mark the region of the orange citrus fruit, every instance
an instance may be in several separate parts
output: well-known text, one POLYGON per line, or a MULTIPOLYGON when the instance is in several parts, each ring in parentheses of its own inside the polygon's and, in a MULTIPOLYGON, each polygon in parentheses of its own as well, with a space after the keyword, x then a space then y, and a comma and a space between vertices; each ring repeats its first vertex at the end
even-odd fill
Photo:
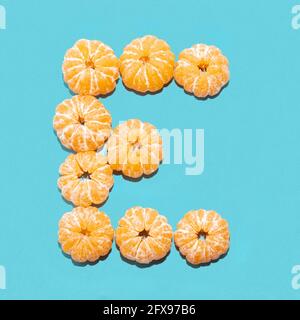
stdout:
POLYGON ((170 82, 173 77, 173 70, 175 62, 175 56, 171 51, 169 46, 165 41, 153 36, 149 35, 134 40, 124 48, 124 51, 120 58, 120 70, 123 82, 125 86, 136 91, 145 93, 146 92, 155 92, 161 90, 166 84, 170 82))
POLYGON ((208 211, 200 209, 202 210, 193 210, 188 212, 180 221, 177 225, 177 229, 174 234, 175 245, 178 247, 182 255, 185 256, 188 262, 196 265, 210 262, 217 259, 228 251, 230 236, 227 221, 214 211, 208 211))
POLYGON ((116 82, 119 76, 119 62, 112 49, 100 41, 81 39, 75 43, 73 47, 68 50, 65 55, 62 69, 64 77, 64 80, 72 91, 77 94, 84 95, 91 95, 95 96, 108 94, 114 90, 116 85, 116 82))
POLYGON ((59 139, 64 146, 77 152, 96 150, 102 146, 109 136, 111 132, 111 124, 112 120, 110 114, 103 105, 94 96, 75 96, 71 99, 67 99, 57 106, 53 122, 53 126, 59 139))
POLYGON ((159 260, 165 257, 170 250, 172 241, 172 228, 168 223, 166 217, 159 214, 156 210, 150 208, 134 207, 127 210, 124 217, 120 219, 118 227, 116 230, 116 242, 122 255, 126 258, 142 264, 148 264, 155 260, 159 260))
POLYGON ((70 212, 64 214, 59 223, 59 229, 58 240, 61 245, 62 250, 67 254, 71 256, 74 261, 81 263, 97 261, 100 257, 105 256, 110 252, 112 245, 114 233, 109 217, 103 212, 98 211, 98 209, 94 207, 76 207, 70 212))
POLYGON ((107 162, 107 158, 93 151, 83 152, 69 155, 60 167, 59 172, 61 176, 58 180, 58 187, 61 189, 63 197, 67 200, 72 202, 76 206, 88 207, 92 204, 101 204, 108 198, 109 192, 113 185, 113 173, 111 167, 107 162))
POLYGON ((198 97, 203 98, 216 95, 220 92, 221 88, 227 84, 230 76, 229 71, 229 64, 227 59, 217 47, 203 44, 197 44, 189 48, 183 50, 180 54, 174 70, 174 77, 177 83, 184 88, 184 90, 193 94, 198 97))
POLYGON ((113 130, 113 132, 107 143, 108 160, 113 170, 122 172, 126 176, 133 178, 138 178, 144 175, 149 175, 153 173, 157 170, 162 159, 162 140, 157 129, 151 124, 135 119, 131 119, 121 124, 113 130))

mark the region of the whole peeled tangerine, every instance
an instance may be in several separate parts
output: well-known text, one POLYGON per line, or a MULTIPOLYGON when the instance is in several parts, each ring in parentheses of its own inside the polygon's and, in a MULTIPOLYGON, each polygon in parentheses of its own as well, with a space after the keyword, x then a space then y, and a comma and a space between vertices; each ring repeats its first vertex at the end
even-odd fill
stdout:
POLYGON ((119 77, 119 61, 110 47, 100 41, 81 39, 74 44, 74 46, 67 51, 64 58, 62 69, 65 82, 74 93, 82 95, 93 95, 91 96, 105 95, 113 91, 116 86, 116 82, 119 77))
POLYGON ((120 219, 118 227, 116 230, 116 242, 122 255, 128 259, 143 264, 148 264, 156 260, 160 260, 166 256, 171 249, 172 239, 172 228, 168 223, 166 217, 159 214, 156 210, 150 208, 134 207, 127 210, 124 216, 120 219))
POLYGON ((175 62, 175 56, 171 51, 169 46, 165 41, 153 36, 149 35, 134 40, 124 48, 124 51, 120 58, 120 70, 123 82, 127 88, 143 93, 159 91, 168 83, 173 79, 173 70, 175 62))
POLYGON ((111 125, 112 119, 110 114, 100 101, 98 101, 94 96, 76 96, 65 100, 57 106, 55 115, 53 121, 53 126, 61 143, 67 148, 79 152, 96 150, 102 147, 110 135, 111 131, 111 125))
POLYGON ((93 151, 87 151, 69 155, 59 169, 60 177, 58 180, 58 186, 61 190, 63 197, 67 200, 72 202, 76 206, 88 207, 93 204, 97 205, 103 203, 108 198, 110 190, 112 187, 114 182, 113 177, 113 172, 110 166, 107 162, 107 158, 93 151))
POLYGON ((214 211, 209 211, 200 209, 202 210, 194 210, 190 211, 181 219, 177 225, 177 229, 174 234, 175 243, 182 255, 185 256, 188 262, 195 265, 204 264, 216 260, 228 251, 230 242, 230 236, 227 221, 214 211))
POLYGON ((220 91, 228 82, 230 77, 228 60, 217 47, 203 44, 196 44, 190 48, 184 49, 180 54, 174 70, 174 77, 177 83, 184 88, 184 90, 195 95, 197 97, 204 98, 217 95, 220 91))
POLYGON ((59 223, 59 231, 58 240, 61 245, 62 249, 66 254, 70 255, 73 260, 80 263, 91 262, 95 262, 101 257, 105 256, 110 252, 112 245, 114 233, 109 217, 103 212, 98 211, 98 209, 94 207, 76 207, 70 212, 64 214, 59 223))
POLYGON ((144 175, 150 175, 157 170, 163 158, 162 143, 161 137, 157 129, 151 124, 135 119, 131 119, 121 124, 115 128, 107 143, 107 151, 108 161, 113 170, 121 172, 126 176, 133 178, 138 178, 144 175))

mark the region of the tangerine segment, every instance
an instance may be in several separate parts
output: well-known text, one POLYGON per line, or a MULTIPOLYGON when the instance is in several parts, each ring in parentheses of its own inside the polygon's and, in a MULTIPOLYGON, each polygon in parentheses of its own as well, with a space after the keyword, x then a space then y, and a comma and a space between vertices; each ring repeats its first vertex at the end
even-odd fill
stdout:
POLYGON ((72 91, 77 94, 84 95, 91 95, 95 96, 108 94, 114 90, 116 85, 116 81, 119 76, 119 62, 112 49, 100 41, 81 39, 75 43, 73 47, 66 52, 62 68, 64 80, 72 91))
POLYGON ((229 247, 230 237, 227 221, 214 211, 208 211, 200 209, 201 210, 193 210, 188 212, 180 221, 177 225, 177 229, 174 234, 175 245, 178 247, 182 255, 186 257, 187 261, 196 265, 210 262, 217 259, 228 251, 229 247))
POLYGON ((162 152, 162 140, 157 129, 151 124, 135 119, 131 119, 121 124, 113 130, 113 132, 107 143, 108 156, 108 160, 113 170, 122 172, 126 176, 133 178, 138 178, 145 174, 145 175, 149 175, 157 170, 163 157, 162 152))
POLYGON ((165 257, 170 250, 172 241, 172 228, 168 223, 166 217, 159 214, 156 210, 150 208, 134 207, 127 210, 124 216, 120 219, 118 227, 116 230, 116 242, 122 255, 126 258, 142 264, 148 264, 155 260, 160 260, 165 257))
POLYGON ((72 202, 76 206, 88 207, 92 204, 101 204, 108 198, 109 192, 113 185, 113 172, 110 166, 107 162, 107 158, 93 151, 83 152, 69 155, 60 167, 59 172, 61 176, 58 180, 58 186, 61 190, 63 197, 67 200, 72 202))
POLYGON ((177 83, 184 88, 185 91, 192 93, 196 96, 202 98, 209 96, 214 96, 218 94, 223 86, 225 86, 228 82, 230 77, 229 68, 229 63, 227 59, 217 47, 203 44, 197 44, 189 48, 183 50, 180 54, 174 70, 174 77, 177 83))
POLYGON ((120 70, 125 86, 136 91, 145 93, 146 92, 155 92, 161 90, 165 84, 171 81, 173 77, 173 72, 175 61, 175 56, 171 51, 169 46, 165 41, 153 36, 149 35, 134 40, 124 48, 124 51, 120 58, 120 70))
POLYGON ((112 119, 110 114, 103 105, 102 103, 92 96, 75 96, 70 99, 65 100, 57 106, 53 122, 53 126, 59 139, 64 146, 77 152, 96 150, 102 146, 110 135, 112 119))
POLYGON ((105 256, 110 252, 112 245, 114 233, 109 217, 103 212, 98 211, 98 209, 94 207, 76 207, 70 212, 64 214, 59 223, 59 229, 58 240, 61 245, 62 249, 66 254, 71 255, 73 260, 80 263, 91 262, 98 260, 101 256, 105 256))

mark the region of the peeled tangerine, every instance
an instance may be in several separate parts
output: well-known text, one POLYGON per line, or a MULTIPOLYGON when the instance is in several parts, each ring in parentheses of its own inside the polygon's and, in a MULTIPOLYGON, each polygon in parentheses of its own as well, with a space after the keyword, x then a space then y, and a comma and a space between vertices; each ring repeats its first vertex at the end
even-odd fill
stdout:
POLYGON ((189 48, 183 50, 180 54, 174 70, 174 78, 179 85, 184 87, 184 90, 191 93, 200 98, 205 98, 208 96, 214 96, 218 94, 223 86, 225 86, 228 82, 230 77, 229 72, 229 64, 227 59, 217 47, 203 44, 197 44, 189 48))
POLYGON ((116 242, 122 255, 126 258, 142 264, 148 264, 155 260, 159 260, 165 257, 170 250, 172 242, 172 228, 167 222, 167 218, 159 214, 156 210, 150 208, 134 207, 128 210, 127 210, 124 217, 120 219, 118 228, 116 230, 116 242))
POLYGON ((126 176, 133 178, 138 178, 144 175, 149 175, 153 173, 157 170, 162 159, 162 140, 156 128, 151 124, 135 119, 131 119, 121 124, 114 129, 113 133, 109 139, 107 144, 108 156, 108 160, 113 170, 122 172, 126 176))
POLYGON ((179 249, 182 255, 186 257, 187 261, 192 264, 196 265, 210 262, 217 259, 228 251, 229 247, 230 234, 229 233, 227 221, 221 218, 221 216, 214 211, 208 211, 200 209, 202 210, 193 210, 188 212, 177 225, 177 229, 174 235, 175 244, 179 249))
POLYGON ((73 47, 66 52, 62 68, 64 80, 72 91, 77 94, 84 95, 91 95, 95 96, 108 94, 114 90, 116 85, 116 82, 119 76, 119 62, 112 49, 100 41, 81 39, 75 43, 73 47))
POLYGON ((120 58, 120 70, 125 86, 136 91, 145 93, 146 92, 155 92, 161 90, 173 77, 173 70, 175 62, 175 56, 171 51, 169 45, 163 40, 159 39, 154 36, 149 35, 134 40, 124 48, 124 51, 120 58))
POLYGON ((93 151, 88 151, 69 155, 60 167, 59 172, 61 176, 58 180, 58 187, 61 189, 63 197, 67 200, 72 202, 76 206, 88 207, 92 204, 101 204, 107 199, 114 182, 113 179, 113 172, 110 166, 107 162, 107 158, 93 151))
POLYGON ((103 105, 94 96, 75 96, 70 99, 67 99, 57 106, 53 122, 53 126, 61 142, 65 147, 78 152, 95 150, 103 146, 103 145, 111 133, 111 125, 112 119, 110 114, 103 105))
POLYGON ((105 256, 110 252, 112 245, 114 233, 109 217, 103 212, 98 211, 98 209, 94 207, 89 207, 85 208, 81 207, 76 207, 70 212, 64 214, 59 223, 59 242, 64 252, 72 257, 73 260, 80 263, 91 262, 97 261, 100 257, 105 256))

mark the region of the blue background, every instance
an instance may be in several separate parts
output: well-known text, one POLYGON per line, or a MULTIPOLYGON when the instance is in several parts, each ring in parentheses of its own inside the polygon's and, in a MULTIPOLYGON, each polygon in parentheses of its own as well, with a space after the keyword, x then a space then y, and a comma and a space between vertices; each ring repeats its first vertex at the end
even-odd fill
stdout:
POLYGON ((300 264, 300 201, 299 196, 300 178, 299 118, 300 32, 291 28, 293 1, 224 1, 220 0, 158 1, 32 1, 2 1, 7 11, 7 30, 0 30, 0 98, 1 118, 0 133, 1 157, 0 264, 5 266, 7 273, 7 290, 0 290, 0 298, 83 298, 96 299, 175 298, 180 299, 241 298, 281 298, 300 299, 300 291, 293 290, 291 285, 293 265, 300 264), (71 205, 63 201, 56 186, 59 166, 68 153, 60 147, 52 128, 52 120, 56 105, 71 94, 62 82, 61 65, 65 51, 79 38, 99 39, 111 46, 119 57, 124 46, 133 39, 146 34, 153 34, 167 41, 176 55, 183 49, 199 42, 219 46, 231 62, 231 83, 217 98, 200 101, 185 93, 173 82, 159 94, 143 96, 127 91, 119 80, 116 91, 102 101, 112 114, 115 126, 121 119, 138 118, 151 122, 159 128, 203 128, 205 132, 205 169, 201 176, 185 176, 185 165, 163 165, 155 176, 137 183, 124 180, 121 176, 115 176, 115 185, 108 200, 102 209, 110 215, 114 227, 127 208, 136 205, 154 207, 167 216, 173 228, 184 213, 193 208, 215 209, 229 221, 232 235, 230 252, 225 258, 206 267, 195 268, 189 267, 173 246, 170 254, 164 262, 147 268, 141 268, 123 261, 115 245, 107 259, 91 266, 79 267, 63 255, 57 244, 57 224, 63 213, 72 209, 71 205))

